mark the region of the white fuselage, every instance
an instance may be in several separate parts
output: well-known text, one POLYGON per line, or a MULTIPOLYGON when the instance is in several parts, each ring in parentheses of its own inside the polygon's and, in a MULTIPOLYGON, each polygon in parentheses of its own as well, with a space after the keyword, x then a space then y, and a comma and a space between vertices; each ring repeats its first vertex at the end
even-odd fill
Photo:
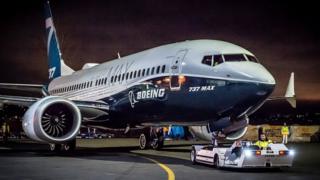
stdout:
POLYGON ((183 75, 195 77, 202 77, 229 80, 233 80, 245 82, 254 82, 268 84, 275 84, 275 80, 272 76, 261 64, 248 61, 246 62, 226 62, 216 67, 212 67, 201 64, 202 56, 218 54, 242 54, 253 55, 252 53, 236 45, 222 41, 210 40, 197 40, 193 41, 188 41, 161 46, 147 50, 131 55, 106 62, 102 64, 75 72, 72 75, 64 76, 54 79, 49 85, 49 93, 52 95, 62 96, 71 100, 98 100, 111 96, 133 86, 153 78, 164 76, 179 75, 183 75), (133 77, 136 71, 136 78, 130 77, 131 73, 133 77), (154 73, 151 72, 154 67, 154 73), (149 74, 146 73, 149 68, 149 74), (160 70, 157 70, 160 66, 160 70))

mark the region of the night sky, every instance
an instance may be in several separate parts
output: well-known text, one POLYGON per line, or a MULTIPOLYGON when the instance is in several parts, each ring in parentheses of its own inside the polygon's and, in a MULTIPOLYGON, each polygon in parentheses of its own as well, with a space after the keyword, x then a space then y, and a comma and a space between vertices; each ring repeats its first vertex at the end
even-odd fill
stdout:
MULTIPOLYGON (((227 41, 244 47, 256 55, 260 61, 274 76, 277 82, 277 87, 274 95, 282 95, 285 91, 290 72, 294 71, 296 75, 296 94, 299 99, 320 100, 320 50, 320 29, 317 25, 320 18, 318 6, 314 1, 240 1, 205 1, 199 0, 169 1, 151 0, 137 1, 131 0, 127 1, 121 0, 79 0, 75 1, 65 0, 52 0, 51 5, 55 25, 57 30, 64 59, 68 65, 75 69, 79 69, 87 62, 103 62, 116 58, 117 51, 123 56, 161 45, 180 41, 198 39, 215 39, 227 41)), ((0 58, 0 82, 23 83, 47 83, 47 67, 43 7, 42 0, 35 0, 29 1, 21 0, 1 3, 1 19, 0 37, 1 41, 0 58)))

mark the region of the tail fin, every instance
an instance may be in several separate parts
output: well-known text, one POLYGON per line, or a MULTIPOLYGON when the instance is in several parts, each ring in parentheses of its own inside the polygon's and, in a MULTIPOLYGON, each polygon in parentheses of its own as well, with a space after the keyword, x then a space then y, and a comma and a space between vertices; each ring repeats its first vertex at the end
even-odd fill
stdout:
POLYGON ((287 100, 292 107, 296 108, 296 98, 294 86, 294 72, 292 72, 288 83, 287 89, 285 95, 286 100, 287 100))
POLYGON ((72 74, 74 70, 67 66, 64 62, 62 58, 58 40, 55 28, 53 22, 49 1, 45 1, 44 5, 45 15, 46 36, 47 38, 47 53, 48 57, 49 75, 49 80, 51 80, 61 76, 72 74))

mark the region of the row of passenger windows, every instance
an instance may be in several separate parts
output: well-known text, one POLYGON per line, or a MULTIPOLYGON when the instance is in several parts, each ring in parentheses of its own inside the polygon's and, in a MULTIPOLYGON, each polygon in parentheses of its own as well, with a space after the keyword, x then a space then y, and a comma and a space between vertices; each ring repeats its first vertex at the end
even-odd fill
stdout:
MULTIPOLYGON (((126 80, 133 79, 150 75, 153 75, 161 73, 165 73, 166 67, 166 65, 161 65, 163 66, 159 66, 150 68, 142 69, 125 73, 114 76, 111 76, 110 83, 114 83, 119 82, 126 80)), ((69 91, 79 90, 92 87, 94 81, 89 81, 73 85, 66 87, 52 90, 52 93, 61 93, 69 91)), ((106 77, 104 78, 102 78, 95 80, 95 86, 105 85, 108 84, 108 78, 106 77)))
POLYGON ((112 76, 111 79, 111 83, 118 82, 125 80, 137 78, 146 76, 151 75, 162 73, 164 73, 166 68, 166 67, 164 64, 163 66, 159 66, 145 69, 142 69, 125 73, 116 76, 112 76))
POLYGON ((211 66, 215 66, 224 62, 234 62, 245 61, 249 61, 258 63, 258 60, 253 56, 245 54, 226 54, 222 55, 208 55, 203 57, 202 63, 211 66))

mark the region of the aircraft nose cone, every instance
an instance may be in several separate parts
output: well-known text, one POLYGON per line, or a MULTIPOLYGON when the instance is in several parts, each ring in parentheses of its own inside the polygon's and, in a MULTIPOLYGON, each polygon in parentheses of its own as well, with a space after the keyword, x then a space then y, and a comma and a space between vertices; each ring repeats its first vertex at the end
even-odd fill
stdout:
POLYGON ((262 83, 274 85, 276 83, 274 78, 270 72, 263 66, 261 64, 250 62, 242 62, 236 63, 237 62, 228 65, 231 71, 233 71, 235 77, 238 77, 242 79, 256 81, 262 83))
POLYGON ((275 80, 271 73, 265 68, 262 65, 261 67, 263 68, 259 68, 257 72, 256 78, 260 81, 270 84, 275 84, 275 80))

